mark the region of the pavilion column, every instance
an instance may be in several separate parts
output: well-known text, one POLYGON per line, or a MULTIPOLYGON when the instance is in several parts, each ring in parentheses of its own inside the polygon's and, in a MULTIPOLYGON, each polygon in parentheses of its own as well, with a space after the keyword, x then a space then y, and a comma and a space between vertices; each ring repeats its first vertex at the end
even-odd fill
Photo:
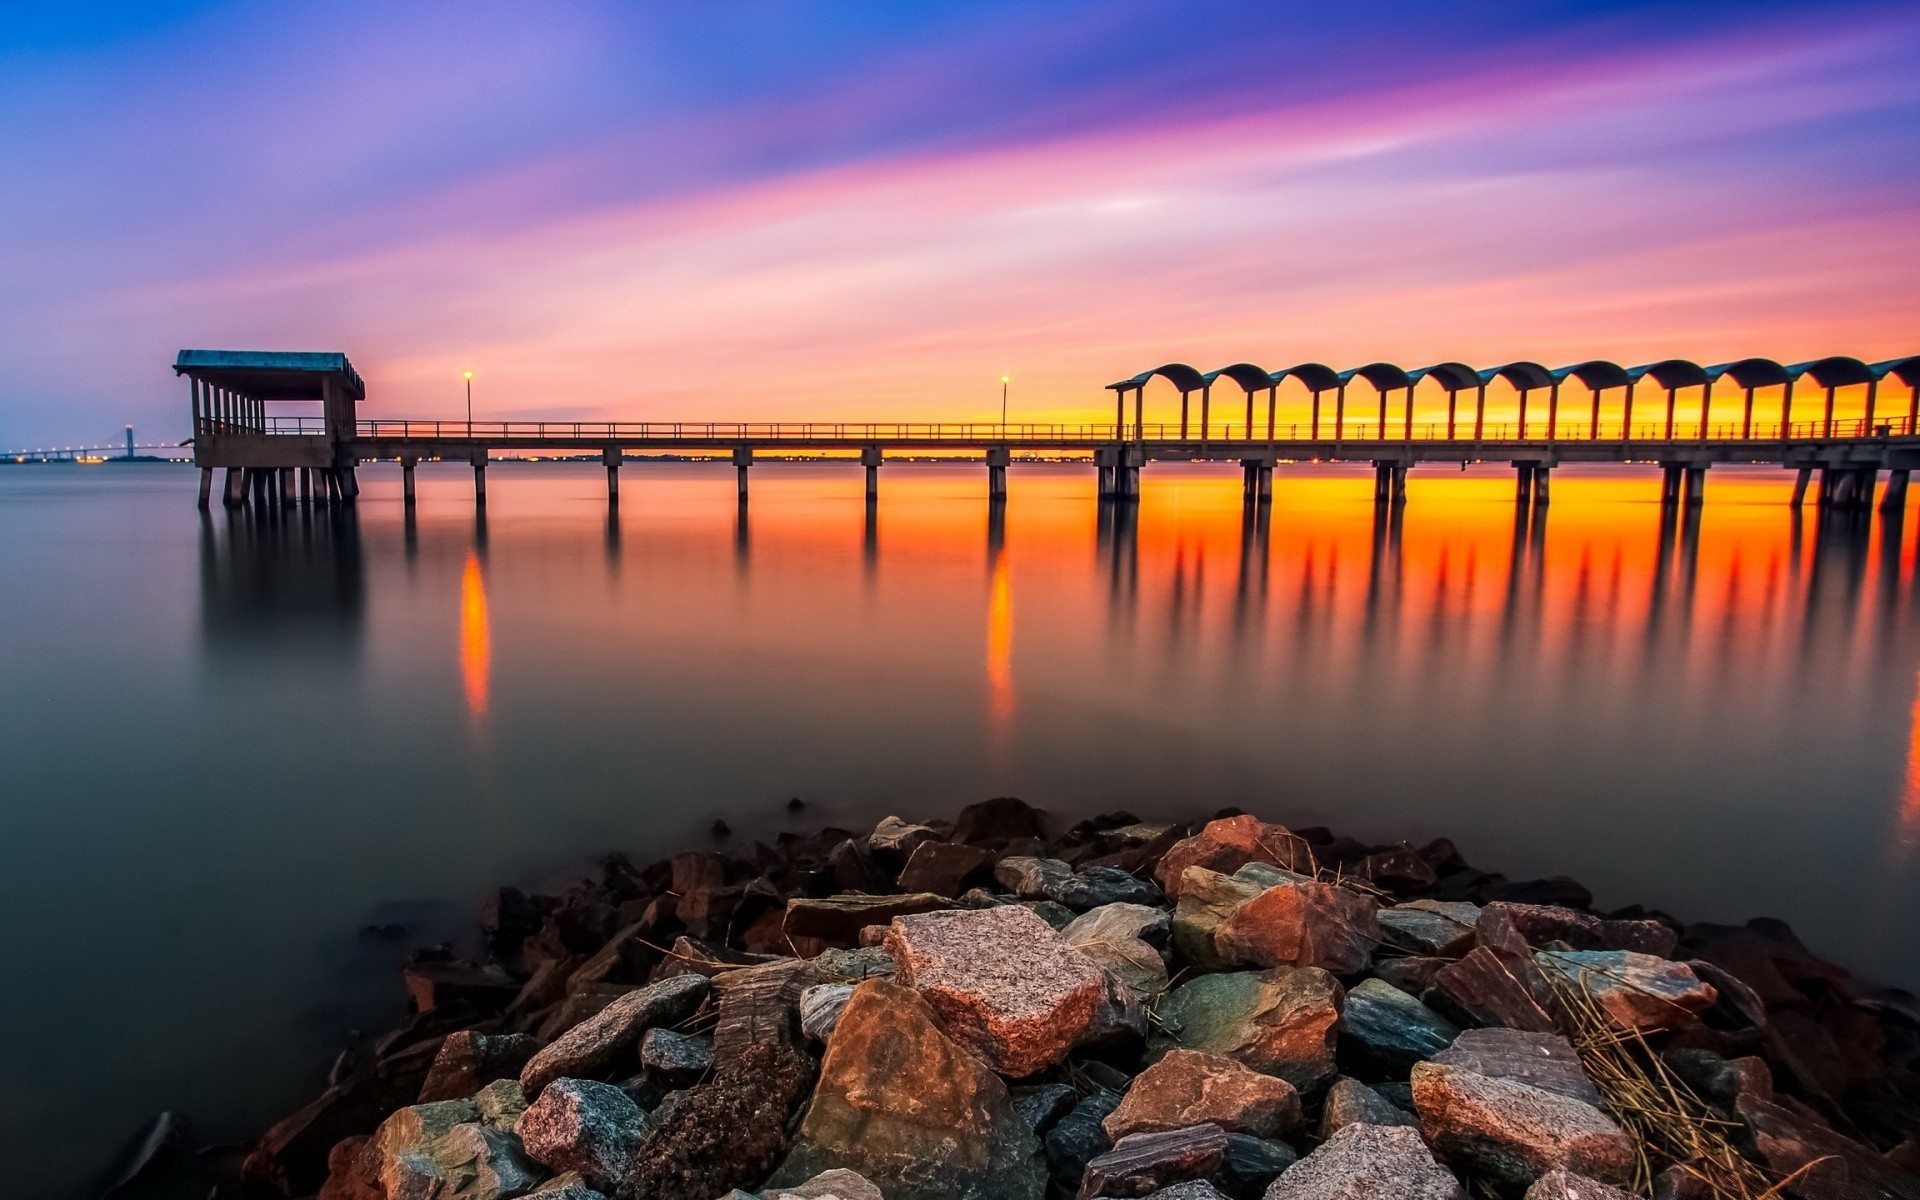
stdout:
POLYGON ((1622 438, 1623 442, 1631 440, 1632 434, 1631 424, 1634 398, 1637 381, 1630 379, 1626 387, 1623 403, 1623 425, 1622 438))
POLYGON ((1592 389, 1591 402, 1590 436, 1589 440, 1599 440, 1603 388, 1595 385, 1592 389))
POLYGON ((1486 383, 1480 383, 1477 388, 1474 427, 1474 439, 1477 443, 1483 436, 1486 392, 1486 383))
MULTIPOLYGON (((1277 398, 1277 385, 1268 388, 1267 417, 1267 440, 1271 441, 1275 439, 1277 398)), ((1920 384, 1916 384, 1915 389, 1916 400, 1920 400, 1920 384)))
POLYGON ((1549 396, 1549 412, 1546 439, 1551 442, 1555 439, 1557 431, 1557 412, 1560 384, 1557 379, 1550 387, 1549 396))
POLYGON ((1522 387, 1519 391, 1518 414, 1518 440, 1525 440, 1527 435, 1529 389, 1522 387))
POLYGON ((1666 387, 1666 404, 1665 440, 1672 442, 1674 435, 1677 399, 1677 387, 1666 387))
POLYGON ((1744 389, 1743 413, 1741 439, 1745 440, 1751 438, 1755 387, 1749 386, 1744 389))
POLYGON ((1712 381, 1710 380, 1702 385, 1702 399, 1700 425, 1700 440, 1706 440, 1708 435, 1710 412, 1712 381))

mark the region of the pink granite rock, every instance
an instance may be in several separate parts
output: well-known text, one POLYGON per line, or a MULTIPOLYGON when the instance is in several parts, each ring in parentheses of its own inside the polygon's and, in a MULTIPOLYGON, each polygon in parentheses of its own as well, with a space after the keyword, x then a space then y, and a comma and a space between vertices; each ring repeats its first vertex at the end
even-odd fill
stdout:
POLYGON ((934 912, 894 918, 883 944, 897 966, 896 981, 918 991, 953 1038, 974 1049, 996 1072, 1013 1077, 1026 1076, 1062 1060, 1092 1025, 1106 987, 1102 970, 1026 907, 1009 905, 987 909, 934 912))
POLYGON ((1198 865, 1228 875, 1250 862, 1264 862, 1287 870, 1312 873, 1314 857, 1308 844, 1283 826, 1264 822, 1248 814, 1212 820, 1198 834, 1175 843, 1163 856, 1154 874, 1169 898, 1178 898, 1185 869, 1198 865))
POLYGON ((1260 967, 1318 967, 1337 975, 1351 975, 1366 969, 1381 938, 1377 902, 1368 896, 1333 884, 1308 881, 1271 887, 1236 907, 1215 934, 1215 944, 1222 953, 1260 967))

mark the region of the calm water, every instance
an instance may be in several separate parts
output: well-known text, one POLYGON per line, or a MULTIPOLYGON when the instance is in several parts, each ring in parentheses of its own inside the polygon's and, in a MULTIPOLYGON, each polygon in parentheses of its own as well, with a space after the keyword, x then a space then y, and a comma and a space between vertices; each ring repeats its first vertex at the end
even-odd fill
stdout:
POLYGON ((1018 467, 1002 522, 990 521, 979 467, 889 466, 871 519, 853 466, 759 465, 750 515, 735 511, 731 468, 668 463, 629 467, 620 521, 609 523, 597 467, 505 464, 492 470, 490 512, 476 524, 464 468, 424 469, 417 522, 403 520, 395 469, 368 468, 358 518, 262 522, 194 512, 192 472, 155 466, 0 468, 0 751, 0 928, 0 1136, 22 1195, 75 1187, 160 1107, 185 1111, 205 1138, 237 1137, 314 1091, 347 1029, 396 1015, 395 949, 355 937, 366 922, 407 920, 430 937, 493 883, 540 881, 610 847, 644 856, 703 842, 716 814, 746 837, 783 828, 788 797, 806 798, 805 825, 937 813, 1006 792, 1058 809, 1188 815, 1230 803, 1375 839, 1453 837, 1476 864, 1518 877, 1570 873, 1610 904, 1646 902, 1695 920, 1785 916, 1815 948, 1884 981, 1920 986, 1920 767, 1915 767, 1917 637, 1911 533, 1793 520, 1781 471, 1716 471, 1698 525, 1663 532, 1652 472, 1562 471, 1546 521, 1516 528, 1508 472, 1416 474, 1399 524, 1376 523, 1369 474, 1320 468, 1281 477, 1269 526, 1244 527, 1234 471, 1154 467, 1135 520, 1102 524, 1087 467, 1018 467))

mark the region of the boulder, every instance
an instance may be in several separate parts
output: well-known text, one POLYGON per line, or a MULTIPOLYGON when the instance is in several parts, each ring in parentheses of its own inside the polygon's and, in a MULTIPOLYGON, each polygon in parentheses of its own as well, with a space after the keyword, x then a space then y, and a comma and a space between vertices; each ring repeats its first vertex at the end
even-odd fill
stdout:
POLYGON ((1204 1180, 1190 1180, 1152 1193, 1148 1200, 1228 1200, 1228 1198, 1210 1183, 1204 1180))
POLYGON ((709 993, 710 985, 706 977, 684 974, 620 996, 595 1015, 578 1024, 530 1058, 519 1077, 527 1097, 536 1098, 549 1081, 562 1077, 587 1078, 604 1072, 622 1052, 634 1046, 650 1027, 675 1025, 691 1017, 709 993))
POLYGON ((1176 1047, 1227 1055, 1255 1070, 1283 1078, 1302 1093, 1312 1092, 1334 1077, 1337 1032, 1344 991, 1329 973, 1316 968, 1280 968, 1261 972, 1232 972, 1195 977, 1167 994, 1158 1011, 1158 1026, 1148 1049, 1159 1054, 1176 1047))
POLYGON ((472 1096, 481 1123, 502 1132, 515 1132, 519 1121, 529 1105, 517 1080, 511 1079, 497 1079, 472 1096))
POLYGON ((1045 815, 1016 798, 1001 797, 964 807, 956 818, 950 840, 962 843, 1004 843, 1018 839, 1045 838, 1045 815))
POLYGON ((1171 921, 1171 941, 1174 952, 1197 968, 1214 971, 1240 964, 1236 958, 1218 949, 1214 940, 1220 928, 1239 906, 1269 888, 1285 882, 1306 882, 1308 877, 1281 870, 1265 863, 1246 864, 1229 876, 1201 866, 1187 867, 1171 921))
POLYGON ((714 1053, 712 1039, 657 1027, 647 1031, 640 1044, 639 1059, 642 1070, 650 1081, 664 1090, 686 1087, 698 1082, 713 1067, 714 1053))
POLYGON ((1054 1176, 1076 1187, 1089 1161, 1108 1150, 1113 1143, 1104 1130, 1103 1120, 1121 1103, 1121 1094, 1102 1088, 1079 1100, 1045 1135, 1044 1148, 1048 1166, 1054 1176))
POLYGON ((464 1004, 481 1013, 497 1013, 514 999, 522 985, 497 964, 478 965, 456 960, 424 960, 410 964, 403 972, 405 987, 416 1012, 425 1014, 450 1005, 464 1004))
POLYGON ((1099 967, 1103 983, 1102 994, 1091 1023, 1076 1044, 1082 1046, 1101 1046, 1144 1041, 1149 1031, 1150 1023, 1145 1002, 1135 990, 1123 983, 1111 972, 1099 967))
POLYGON ((587 1080, 564 1078, 552 1081, 521 1117, 517 1132, 528 1156, 555 1172, 576 1171, 589 1186, 606 1193, 618 1187, 629 1170, 640 1143, 649 1130, 648 1118, 623 1091, 613 1085, 587 1080))
POLYGON ((1479 906, 1467 902, 1420 899, 1380 910, 1377 917, 1385 942, 1415 955, 1452 958, 1465 954, 1474 945, 1476 924, 1481 912, 1479 906))
POLYGON ((805 1035, 817 1041, 826 1042, 830 1037, 841 1012, 854 990, 855 985, 851 983, 832 983, 813 986, 801 994, 799 1005, 800 1026, 805 1035))
POLYGON ((1168 1131, 1210 1122, 1226 1131, 1268 1138, 1291 1130, 1300 1123, 1301 1107, 1297 1091, 1284 1080, 1254 1071, 1231 1058, 1208 1052, 1173 1049, 1134 1079, 1119 1107, 1102 1122, 1108 1137, 1116 1141, 1133 1133, 1168 1131))
POLYGON ((1349 1125, 1400 1126, 1415 1127, 1419 1123, 1412 1115, 1397 1107, 1371 1088, 1355 1079, 1341 1078, 1334 1083, 1324 1098, 1319 1132, 1323 1141, 1349 1125))
POLYGON ((773 1189, 766 1193, 766 1200, 887 1200, 882 1192, 870 1181, 856 1172, 842 1168, 836 1168, 824 1172, 805 1182, 794 1187, 773 1189))
MULTIPOLYGON (((528 1159, 516 1138, 479 1124, 460 1124, 433 1142, 429 1153, 436 1169, 433 1186, 424 1194, 436 1200, 506 1200, 526 1194, 543 1175, 528 1159)), ((405 1200, 406 1192, 389 1190, 388 1200, 405 1200)))
POLYGON ((1080 1095, 1072 1085, 1065 1083, 1050 1083, 1010 1089, 1010 1098, 1016 1114, 1038 1136, 1043 1135, 1079 1103, 1080 1095))
POLYGON ((1572 1045, 1561 1036, 1498 1028, 1465 1030, 1444 1050, 1433 1056, 1435 1061, 1492 1078, 1520 1082, 1598 1107, 1602 1102, 1599 1091, 1587 1075, 1572 1045))
POLYGON ((589 1187, 577 1173, 569 1172, 554 1177, 543 1183, 527 1196, 536 1200, 609 1200, 604 1194, 589 1187))
POLYGON ((1140 904, 1116 903, 1095 908, 1077 918, 1061 931, 1064 939, 1143 1000, 1152 1000, 1167 990, 1169 978, 1164 958, 1147 937, 1165 938, 1169 923, 1166 912, 1140 904))
POLYGON ((1116 1141, 1110 1149, 1088 1162, 1075 1200, 1092 1200, 1096 1197, 1143 1197, 1174 1184, 1211 1177, 1226 1163, 1227 1135, 1217 1125, 1203 1124, 1184 1129, 1134 1134, 1116 1141))
POLYGON ((1281 825, 1265 823, 1248 814, 1209 821, 1198 834, 1175 843, 1163 856, 1154 875, 1168 896, 1178 898, 1184 886, 1184 871, 1196 865, 1226 875, 1251 862, 1267 863, 1285 870, 1310 875, 1316 870, 1313 854, 1307 843, 1281 825))
POLYGON ((902 892, 934 894, 945 897, 957 897, 979 878, 984 878, 992 861, 992 853, 978 847, 941 841, 924 841, 915 847, 896 881, 902 892))
POLYGON ((1226 956, 1261 967, 1318 967, 1338 975, 1351 975, 1366 969, 1381 938, 1376 902, 1369 896, 1334 884, 1306 881, 1272 887, 1237 906, 1215 932, 1215 947, 1226 956))
POLYGON ((1400 894, 1413 894, 1432 888, 1438 883, 1438 876, 1433 866, 1410 845, 1403 844, 1365 856, 1352 872, 1376 887, 1400 894))
POLYGON ((493 1080, 505 1078, 517 1078, 525 1064, 538 1048, 538 1042, 527 1034, 486 1035, 462 1029, 448 1035, 441 1044, 421 1088, 419 1099, 421 1103, 469 1097, 493 1080))
POLYGON ((1214 1177, 1224 1192, 1238 1200, 1255 1200, 1275 1178, 1297 1160, 1298 1154, 1287 1142, 1275 1139, 1265 1139, 1229 1133, 1226 1163, 1214 1177))
POLYGON ((1548 1006, 1554 1002, 1547 982, 1530 958, 1482 945, 1435 972, 1427 1000, 1451 1017, 1469 1023, 1552 1033, 1558 1028, 1548 1006))
POLYGON ((876 979, 859 984, 844 1009, 821 1066, 819 1080, 787 1159, 775 1172, 769 1186, 791 1187, 835 1166, 858 1171, 892 1200, 1040 1200, 1046 1182, 1038 1162, 1036 1137, 1013 1108, 1005 1084, 965 1046, 945 1034, 926 999, 909 988, 876 979))
POLYGON ((1530 1185, 1522 1200, 1636 1200, 1633 1194, 1593 1179, 1561 1169, 1555 1169, 1541 1176, 1530 1185))
POLYGON ((870 852, 892 860, 896 865, 908 862, 920 845, 941 840, 938 832, 926 825, 907 822, 897 816, 890 815, 882 819, 868 836, 865 843, 870 852))
POLYGON ((1382 1076, 1397 1077, 1404 1075, 1415 1062, 1430 1058, 1446 1048, 1460 1033, 1459 1029, 1412 996, 1382 980, 1369 977, 1347 990, 1342 1011, 1341 1038, 1358 1060, 1382 1076))
POLYGON ((929 892, 904 895, 844 895, 821 898, 798 897, 788 901, 782 930, 789 939, 814 939, 834 946, 851 947, 859 943, 861 931, 869 927, 884 927, 896 917, 953 908, 955 901, 929 892))
POLYGON ((1907 1171, 1873 1149, 1848 1138, 1808 1115, 1749 1094, 1736 1100, 1735 1114, 1745 1125, 1762 1160, 1777 1176, 1795 1176, 1792 1193, 1807 1200, 1915 1200, 1920 1197, 1920 1176, 1907 1171))
POLYGON ((1056 1063, 1092 1028, 1107 986, 1102 971, 1031 912, 1017 906, 936 912, 896 918, 884 942, 897 967, 897 981, 920 992, 952 1038, 975 1050, 997 1072, 1019 1078, 1056 1063))
POLYGON ((1500 910, 1531 946, 1542 947, 1556 941, 1574 950, 1591 951, 1615 950, 1636 952, 1663 958, 1672 957, 1678 945, 1678 934, 1663 922, 1649 919, 1607 919, 1574 909, 1553 905, 1495 901, 1487 908, 1500 910))
POLYGON ((1352 1124, 1337 1131, 1320 1146, 1286 1170, 1268 1187, 1263 1200, 1463 1200, 1464 1192, 1457 1178, 1438 1163, 1415 1128, 1352 1124))
POLYGON ((1094 866, 1077 873, 1069 863, 1056 859, 1019 856, 1010 856, 999 861, 994 870, 994 878, 1012 894, 1026 900, 1051 900, 1072 909, 1083 911, 1114 903, 1149 904, 1161 898, 1155 888, 1124 871, 1112 867, 1094 866))
POLYGON ((1558 1167, 1614 1184, 1630 1181, 1637 1160, 1633 1142, 1610 1117, 1591 1104, 1515 1080, 1494 1078, 1444 1063, 1426 1062, 1412 1068, 1412 1091, 1422 1133, 1442 1157, 1505 1186, 1520 1188, 1558 1167))
POLYGON ((1680 1028, 1696 1021, 1698 1014, 1713 1006, 1719 994, 1686 964, 1631 951, 1609 950, 1601 951, 1541 951, 1534 958, 1548 978, 1563 981, 1577 995, 1583 993, 1593 999, 1617 1028, 1645 1032, 1680 1028))
POLYGON ((895 971, 895 964, 882 948, 876 946, 855 949, 827 948, 807 961, 812 973, 823 981, 849 983, 876 976, 891 977, 895 971))
POLYGON ((1439 971, 1454 960, 1436 957, 1413 956, 1376 960, 1373 970, 1374 976, 1418 998, 1424 995, 1432 985, 1439 971))

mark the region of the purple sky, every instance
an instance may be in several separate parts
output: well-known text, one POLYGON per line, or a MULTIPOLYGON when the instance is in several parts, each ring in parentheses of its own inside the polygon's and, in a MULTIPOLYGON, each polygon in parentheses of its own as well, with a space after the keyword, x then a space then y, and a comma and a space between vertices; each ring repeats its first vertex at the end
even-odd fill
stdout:
POLYGON ((165 367, 181 346, 345 349, 370 381, 369 415, 456 415, 462 368, 475 369, 478 415, 565 418, 965 418, 997 411, 999 375, 1013 374, 1016 418, 1101 412, 1103 384, 1161 361, 1371 361, 1855 355, 1876 359, 1920 351, 1920 13, 1909 5, 1387 3, 1351 6, 1115 0, 1068 3, 711 3, 671 6, 554 1, 540 5, 49 4, 0 30, 0 448, 110 440, 130 420, 149 438, 185 436, 186 395, 165 367))

